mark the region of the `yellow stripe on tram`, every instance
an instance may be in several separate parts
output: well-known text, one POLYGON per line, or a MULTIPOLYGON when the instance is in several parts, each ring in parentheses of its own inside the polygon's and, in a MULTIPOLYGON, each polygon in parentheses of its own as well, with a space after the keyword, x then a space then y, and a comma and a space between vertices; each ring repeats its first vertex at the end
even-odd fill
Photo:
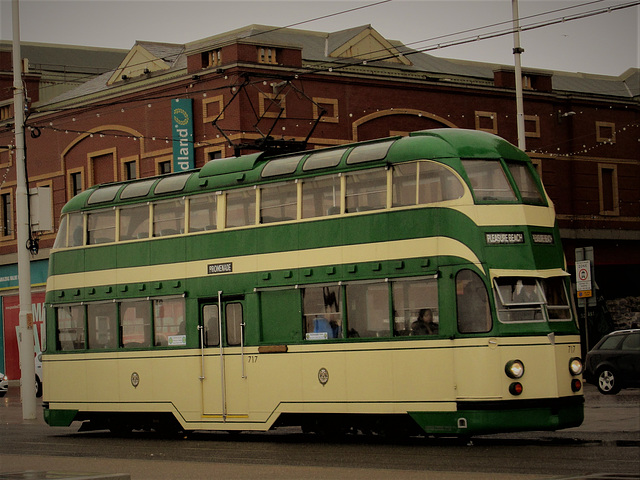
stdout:
POLYGON ((53 275, 48 278, 47 287, 48 291, 89 286, 98 286, 122 283, 131 283, 169 280, 179 278, 185 279, 203 277, 207 275, 207 267, 213 260, 217 263, 232 263, 234 274, 250 273, 261 271, 314 267, 341 264, 391 260, 401 258, 416 258, 432 256, 455 256, 476 264, 481 262, 471 249, 460 241, 447 237, 431 237, 395 241, 330 247, 292 251, 209 259, 171 264, 163 264, 148 266, 101 270, 69 274, 53 275))

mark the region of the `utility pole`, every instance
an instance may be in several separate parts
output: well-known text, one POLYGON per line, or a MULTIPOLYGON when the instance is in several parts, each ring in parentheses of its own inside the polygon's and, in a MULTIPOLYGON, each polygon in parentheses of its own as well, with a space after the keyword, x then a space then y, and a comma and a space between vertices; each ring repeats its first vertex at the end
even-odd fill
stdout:
POLYGON ((26 247, 30 234, 30 223, 28 204, 28 190, 25 163, 24 107, 25 101, 25 93, 22 78, 22 64, 20 44, 19 15, 19 0, 12 0, 13 55, 12 57, 13 65, 14 111, 16 153, 15 157, 16 171, 16 218, 18 261, 19 302, 20 306, 19 316, 18 337, 21 375, 21 395, 23 415, 23 420, 36 419, 34 341, 31 296, 30 254, 26 247))
POLYGON ((514 45, 513 52, 515 59, 515 81, 516 95, 517 125, 518 147, 524 151, 526 150, 525 127, 523 100, 522 72, 521 67, 521 54, 525 51, 520 45, 520 26, 518 6, 518 0, 512 0, 513 29, 514 31, 514 45))

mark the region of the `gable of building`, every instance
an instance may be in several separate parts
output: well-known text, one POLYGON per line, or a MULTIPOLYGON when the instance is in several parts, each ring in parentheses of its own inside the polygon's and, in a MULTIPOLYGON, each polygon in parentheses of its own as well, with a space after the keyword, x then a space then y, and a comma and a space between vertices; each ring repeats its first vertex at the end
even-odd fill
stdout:
POLYGON ((355 29, 351 29, 331 34, 330 37, 333 49, 327 55, 332 58, 354 58, 364 61, 382 61, 395 64, 411 65, 410 61, 402 55, 400 51, 374 29, 370 25, 355 29))
POLYGON ((182 45, 168 44, 158 44, 147 42, 137 42, 113 73, 107 82, 109 86, 115 83, 161 71, 166 71, 170 69, 183 49, 182 45))

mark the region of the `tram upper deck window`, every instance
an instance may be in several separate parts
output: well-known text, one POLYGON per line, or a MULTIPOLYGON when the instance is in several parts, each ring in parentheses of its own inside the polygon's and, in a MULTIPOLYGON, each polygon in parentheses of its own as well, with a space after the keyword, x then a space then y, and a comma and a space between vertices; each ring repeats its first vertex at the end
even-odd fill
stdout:
POLYGON ((345 199, 347 212, 356 212, 380 209, 386 208, 387 177, 386 169, 376 169, 366 170, 348 173, 346 179, 346 194, 345 199))
POLYGON ((116 221, 115 208, 110 208, 112 209, 93 212, 88 213, 87 226, 87 244, 91 245, 114 242, 115 240, 115 227, 116 221))
POLYGON ((54 242, 53 249, 63 248, 67 246, 67 221, 68 215, 62 215, 56 238, 54 242))
POLYGON ((476 201, 487 202, 503 201, 504 202, 516 202, 517 198, 508 180, 499 160, 475 160, 462 160, 462 163, 468 175, 476 201))
POLYGON ((260 189, 261 198, 260 205, 260 223, 270 223, 274 222, 295 220, 297 216, 297 185, 293 182, 282 183, 262 186, 260 189))
POLYGON ((161 179, 156 186, 154 190, 154 194, 161 194, 173 192, 177 192, 181 191, 192 174, 188 174, 168 176, 161 179))
POLYGON ((62 248, 80 246, 83 244, 83 215, 80 213, 72 213, 63 216, 60 225, 53 248, 55 249, 62 248))
POLYGON ((226 227, 237 227, 251 225, 255 225, 256 215, 256 193, 254 188, 249 189, 244 189, 229 191, 226 195, 226 227))
POLYGON ((539 205, 544 203, 544 200, 533 177, 533 174, 526 164, 523 164, 508 162, 507 165, 516 184, 520 192, 520 194, 524 203, 530 203, 539 205))
POLYGON ((203 195, 194 196, 189 199, 189 231, 192 232, 210 230, 215 230, 217 227, 217 203, 218 195, 212 193, 203 195))
POLYGON ((425 162, 413 162, 394 165, 392 174, 393 192, 393 207, 425 204, 457 199, 462 197, 464 193, 464 188, 458 177, 443 165, 433 162, 423 161, 425 162))
POLYGON ((122 208, 120 211, 120 240, 123 241, 137 239, 148 238, 149 234, 149 207, 147 203, 132 207, 122 208))
POLYGON ((317 177, 311 179, 304 179, 302 186, 302 218, 311 218, 329 215, 334 215, 340 213, 340 204, 341 194, 340 177, 336 175, 317 177))
POLYGON ((277 176, 287 174, 291 174, 295 172, 300 161, 305 156, 303 155, 299 155, 271 160, 265 166, 262 172, 262 177, 264 178, 277 176))
POLYGON ((385 158, 391 146, 396 140, 390 141, 368 144, 355 147, 349 154, 347 158, 347 164, 354 164, 377 160, 381 160, 385 158))
POLYGON ((338 165, 347 149, 343 148, 337 150, 323 151, 316 153, 312 153, 305 161, 303 167, 304 172, 323 168, 334 167, 338 165))
POLYGON ((131 183, 125 186, 120 195, 120 199, 127 199, 136 198, 148 195, 152 185, 157 180, 153 179, 131 183))
POLYGON ((153 208, 153 236, 156 237, 174 235, 184 232, 184 226, 185 202, 184 198, 180 198, 154 203, 153 208))
POLYGON ((83 217, 82 213, 72 213, 63 216, 55 242, 54 248, 74 247, 83 245, 83 217))
POLYGON ((90 196, 87 202, 87 204, 91 205, 104 202, 112 201, 114 200, 118 190, 120 189, 121 185, 110 185, 112 186, 101 187, 96 189, 90 196))
POLYGON ((494 280, 496 292, 496 299, 499 321, 506 323, 529 322, 538 322, 544 320, 543 310, 542 310, 545 300, 538 281, 534 278, 500 277, 494 280))
POLYGON ((329 286, 313 287, 309 287, 302 289, 303 308, 303 313, 305 329, 305 340, 321 340, 339 338, 343 338, 342 322, 341 295, 341 287, 334 285, 329 286))

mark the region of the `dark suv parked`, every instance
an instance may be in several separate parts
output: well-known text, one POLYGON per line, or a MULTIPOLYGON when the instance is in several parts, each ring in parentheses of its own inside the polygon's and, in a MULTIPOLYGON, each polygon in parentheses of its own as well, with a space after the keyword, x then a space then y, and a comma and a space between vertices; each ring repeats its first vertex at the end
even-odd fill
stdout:
POLYGON ((640 387, 640 329, 613 331, 601 339, 591 351, 586 356, 584 377, 585 381, 596 385, 600 392, 604 394, 617 394, 621 388, 634 387, 640 387))

